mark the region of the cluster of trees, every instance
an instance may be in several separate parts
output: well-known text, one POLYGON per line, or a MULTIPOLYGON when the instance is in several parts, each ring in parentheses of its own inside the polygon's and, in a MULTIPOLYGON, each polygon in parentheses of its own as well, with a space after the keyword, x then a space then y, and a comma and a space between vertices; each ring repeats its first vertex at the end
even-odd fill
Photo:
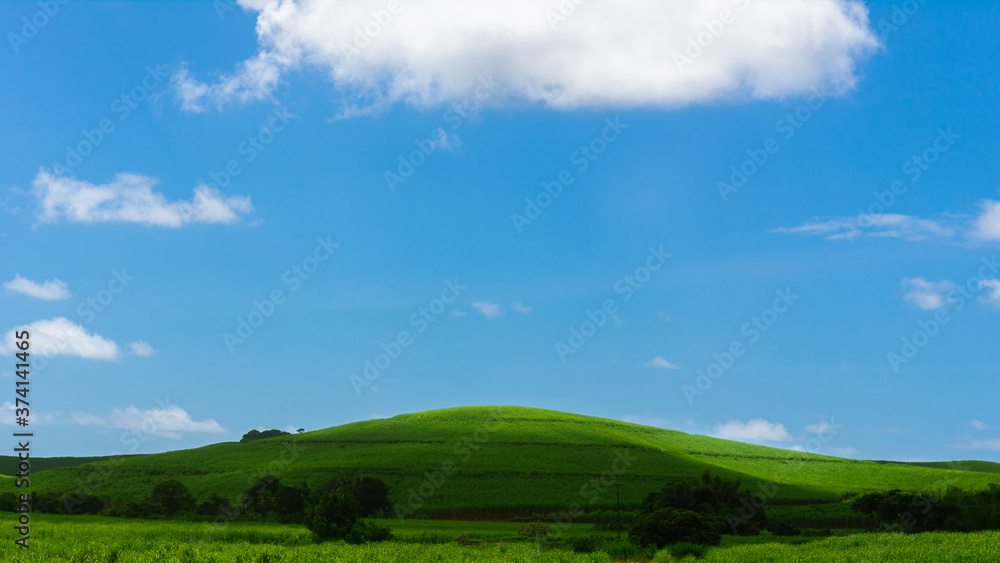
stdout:
MULTIPOLYGON (((245 493, 232 500, 215 494, 199 502, 181 481, 174 479, 162 481, 154 487, 148 499, 127 504, 111 502, 96 496, 53 493, 33 493, 31 509, 35 512, 69 514, 104 514, 112 516, 147 518, 154 517, 176 517, 213 520, 221 515, 230 520, 261 520, 305 524, 320 540, 343 539, 355 543, 386 540, 392 536, 390 530, 362 519, 383 516, 392 506, 386 483, 374 477, 342 476, 330 481, 324 486, 315 488, 304 482, 290 485, 282 484, 277 477, 268 475, 259 479, 245 493)), ((18 497, 13 493, 1 493, 0 510, 13 512, 17 509, 18 497)))
MULTIPOLYGON (((244 443, 262 439, 286 435, 290 435, 289 432, 276 429, 266 430, 262 432, 255 429, 253 429, 244 434, 239 442, 244 443)), ((299 429, 300 433, 305 431, 303 429, 299 429)))
POLYGON ((654 545, 658 548, 681 542, 688 542, 704 545, 719 545, 722 534, 739 535, 755 535, 765 529, 780 535, 796 535, 802 531, 787 523, 767 520, 764 508, 766 501, 764 495, 741 489, 741 481, 724 479, 707 471, 698 479, 686 480, 668 484, 659 491, 647 495, 639 512, 633 517, 629 527, 629 540, 640 546, 654 545))
POLYGON ((870 493, 856 497, 851 504, 852 510, 872 518, 884 529, 908 532, 941 531, 975 531, 1000 529, 1000 485, 990 484, 987 490, 968 492, 955 487, 948 487, 939 494, 928 492, 913 494, 898 490, 870 493))

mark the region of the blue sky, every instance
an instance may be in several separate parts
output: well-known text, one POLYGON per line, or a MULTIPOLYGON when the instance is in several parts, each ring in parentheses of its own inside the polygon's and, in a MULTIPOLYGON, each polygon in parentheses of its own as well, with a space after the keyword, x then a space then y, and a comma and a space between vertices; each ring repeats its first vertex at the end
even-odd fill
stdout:
POLYGON ((587 3, 560 15, 558 4, 520 0, 493 14, 487 4, 343 2, 326 6, 287 2, 8 3, 1 5, 4 132, 0 137, 0 312, 0 381, 10 388, 4 424, 11 424, 14 381, 11 330, 30 325, 36 352, 30 395, 38 456, 147 453, 237 439, 250 428, 321 428, 357 420, 452 406, 503 404, 555 409, 829 454, 871 459, 1000 459, 996 330, 1000 317, 1000 117, 997 110, 1000 11, 992 4, 796 2, 587 3))

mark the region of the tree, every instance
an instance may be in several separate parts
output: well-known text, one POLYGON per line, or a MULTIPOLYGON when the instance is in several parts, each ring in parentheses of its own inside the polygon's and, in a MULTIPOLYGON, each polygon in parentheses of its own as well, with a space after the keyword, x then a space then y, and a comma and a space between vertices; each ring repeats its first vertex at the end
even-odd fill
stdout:
POLYGON ((276 429, 266 430, 262 432, 255 429, 253 429, 244 434, 239 442, 244 443, 262 439, 291 434, 289 432, 276 429))
POLYGON ((155 487, 152 492, 152 501, 161 506, 165 514, 172 515, 182 511, 192 510, 195 504, 195 500, 184 484, 175 479, 170 479, 162 482, 155 487))
POLYGON ((306 515, 306 526, 311 531, 322 541, 333 539, 346 539, 360 518, 363 510, 360 502, 349 493, 341 493, 325 490, 320 490, 313 493, 306 515))
POLYGON ((682 542, 687 542, 705 545, 718 545, 721 541, 721 535, 697 513, 689 510, 666 508, 662 508, 649 513, 640 513, 635 519, 629 531, 629 541, 641 546, 654 545, 660 550, 667 545, 682 542))

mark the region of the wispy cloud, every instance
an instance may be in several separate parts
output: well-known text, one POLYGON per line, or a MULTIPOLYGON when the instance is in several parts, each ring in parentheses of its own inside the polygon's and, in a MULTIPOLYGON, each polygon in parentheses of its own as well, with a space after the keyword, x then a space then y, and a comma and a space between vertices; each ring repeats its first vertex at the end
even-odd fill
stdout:
POLYGON ((192 201, 168 201, 164 195, 153 191, 156 179, 135 174, 120 173, 115 176, 115 180, 106 184, 95 184, 66 177, 56 176, 42 169, 33 182, 32 194, 37 198, 39 207, 37 215, 42 222, 50 222, 62 217, 69 221, 89 224, 111 222, 127 223, 176 228, 187 224, 206 223, 226 224, 235 222, 253 210, 249 197, 224 195, 217 189, 202 185, 195 187, 192 201))
POLYGON ((995 241, 1000 240, 1000 201, 984 200, 980 202, 981 212, 974 221, 972 235, 981 240, 995 241))
POLYGON ((955 290, 957 286, 953 282, 946 280, 935 282, 931 282, 920 277, 903 279, 902 284, 906 293, 903 299, 922 310, 933 310, 945 308, 950 304, 947 294, 955 290))
POLYGON ((662 357, 655 357, 643 365, 647 367, 663 369, 678 369, 680 367, 668 361, 662 357))
POLYGON ((911 241, 938 240, 957 238, 970 242, 1000 240, 1000 201, 984 200, 979 203, 980 211, 974 218, 966 215, 947 214, 935 219, 888 213, 833 217, 815 217, 798 226, 773 229, 772 232, 823 237, 827 240, 855 240, 881 238, 893 238, 911 241))
POLYGON ((52 301, 65 299, 69 298, 68 285, 63 281, 56 279, 49 280, 39 283, 29 280, 19 275, 15 275, 14 279, 3 284, 6 289, 40 299, 52 301))
POLYGON ((772 423, 762 418, 756 418, 746 422, 738 421, 717 424, 714 429, 714 435, 719 438, 738 441, 757 442, 793 442, 794 440, 782 423, 772 423))
POLYGON ((955 237, 956 229, 939 221, 911 216, 895 214, 879 214, 859 216, 814 218, 799 226, 773 229, 772 232, 823 237, 827 240, 856 240, 874 238, 895 238, 914 241, 955 237))
POLYGON ((152 346, 146 342, 139 340, 141 341, 133 342, 128 344, 132 354, 141 357, 149 357, 155 354, 156 352, 152 346))
MULTIPOLYGON (((115 342, 97 334, 91 334, 81 327, 62 316, 48 320, 39 320, 27 326, 32 338, 31 347, 37 353, 51 356, 60 355, 75 356, 87 359, 104 360, 117 360, 120 356, 120 349, 115 342)), ((10 329, 0 341, 0 353, 11 354, 16 350, 15 329, 10 329)))
POLYGON ((1000 307, 1000 279, 988 279, 980 281, 980 289, 988 290, 988 293, 982 296, 980 300, 985 303, 1000 307))
POLYGON ((496 303, 487 301, 475 302, 471 303, 471 306, 476 309, 489 319, 492 319, 504 315, 506 312, 503 307, 496 303))
POLYGON ((516 301, 511 304, 512 309, 519 313, 524 314, 529 314, 533 312, 533 308, 526 306, 520 301, 516 301))
POLYGON ((961 443, 951 445, 950 447, 957 449, 982 450, 993 451, 1000 451, 1000 439, 996 438, 983 440, 972 440, 961 443))
POLYGON ((213 419, 194 421, 184 408, 174 405, 163 408, 140 409, 134 405, 123 409, 115 408, 109 416, 100 416, 87 413, 72 413, 72 423, 85 426, 92 425, 127 430, 160 437, 178 439, 185 433, 199 432, 208 433, 224 433, 223 427, 213 419))
POLYGON ((683 2, 636 2, 614 1, 589 3, 563 19, 556 1, 518 0, 445 0, 413 6, 406 2, 379 25, 380 32, 357 45, 358 29, 369 28, 375 11, 386 12, 386 4, 379 0, 344 2, 242 0, 241 6, 257 12, 258 52, 208 84, 193 77, 188 68, 180 69, 171 80, 185 110, 191 111, 272 98, 286 73, 310 71, 327 78, 345 107, 403 102, 424 107, 465 98, 481 76, 489 76, 498 86, 492 101, 522 100, 562 110, 599 106, 630 107, 674 107, 723 99, 779 99, 808 93, 816 87, 837 94, 851 90, 858 80, 857 65, 880 46, 868 22, 868 11, 862 2, 843 0, 755 0, 742 6, 723 0, 691 0, 683 2), (730 26, 693 60, 686 52, 690 40, 705 31, 703 22, 718 18, 725 8, 737 14, 730 26))
POLYGON ((804 430, 809 433, 822 434, 830 432, 832 429, 827 422, 824 421, 819 423, 807 425, 804 430))
POLYGON ((972 420, 967 424, 971 427, 978 430, 989 430, 993 428, 991 426, 979 420, 972 420))

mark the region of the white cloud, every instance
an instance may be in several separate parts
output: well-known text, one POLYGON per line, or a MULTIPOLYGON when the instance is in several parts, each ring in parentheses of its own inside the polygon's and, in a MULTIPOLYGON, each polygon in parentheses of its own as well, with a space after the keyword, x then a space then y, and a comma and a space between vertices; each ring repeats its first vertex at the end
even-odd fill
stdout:
POLYGON ((87 413, 73 413, 71 422, 81 425, 94 425, 132 431, 141 434, 175 439, 179 439, 183 433, 194 432, 221 433, 225 430, 213 419, 202 421, 194 421, 184 409, 175 405, 170 405, 165 408, 154 408, 141 410, 133 405, 125 409, 115 408, 109 416, 99 416, 87 413))
POLYGON ((152 191, 157 180, 142 175, 119 173, 111 183, 97 185, 71 178, 53 175, 42 169, 34 180, 32 192, 39 202, 38 218, 47 223, 63 216, 71 222, 88 223, 117 222, 137 223, 149 226, 177 227, 194 223, 231 223, 253 210, 249 197, 224 195, 217 189, 202 185, 195 187, 192 201, 168 201, 163 194, 152 191))
POLYGON ((50 301, 67 299, 70 295, 67 288, 67 284, 57 279, 48 280, 40 284, 36 282, 26 279, 19 275, 15 275, 14 279, 3 284, 6 289, 37 298, 50 301))
POLYGON ((980 430, 989 430, 993 428, 980 420, 973 420, 969 422, 969 426, 975 429, 980 430))
MULTIPOLYGON (((42 320, 32 323, 26 327, 31 336, 31 349, 34 353, 50 356, 61 355, 76 356, 87 359, 104 360, 117 360, 120 356, 120 350, 116 343, 97 334, 90 334, 85 329, 63 317, 59 317, 48 320, 42 320)), ((0 343, 0 353, 14 353, 16 349, 15 328, 6 333, 0 343)), ((18 326, 17 331, 24 330, 18 326)))
POLYGON ((829 432, 831 428, 827 422, 824 421, 817 424, 810 424, 805 427, 805 431, 809 433, 822 434, 829 432))
POLYGON ((985 200, 980 203, 983 212, 974 220, 973 227, 973 236, 980 239, 994 241, 1000 240, 1000 201, 985 200))
POLYGON ((953 301, 945 296, 957 287, 952 281, 945 280, 938 282, 930 282, 920 277, 903 279, 902 286, 908 291, 904 296, 904 300, 923 310, 933 310, 945 308, 953 301))
POLYGON ((132 354, 141 357, 149 357, 155 354, 156 352, 152 346, 144 341, 133 342, 128 344, 132 354))
POLYGON ((517 301, 512 303, 511 307, 517 312, 523 314, 528 314, 533 312, 533 308, 526 306, 521 302, 517 301))
POLYGON ((424 107, 467 97, 483 76, 496 85, 491 100, 523 100, 562 110, 585 107, 673 107, 721 99, 777 99, 809 93, 814 87, 840 94, 856 86, 858 61, 879 48, 863 2, 840 0, 686 0, 681 2, 621 0, 577 4, 570 16, 554 26, 548 14, 559 14, 560 0, 443 0, 421 3, 402 2, 402 9, 381 26, 372 12, 385 12, 386 2, 379 0, 345 2, 241 0, 242 7, 257 12, 258 52, 212 83, 201 83, 184 67, 171 78, 185 111, 270 99, 288 71, 307 70, 326 75, 347 108, 402 102, 424 107), (704 23, 718 18, 726 8, 736 17, 714 38, 704 23), (686 64, 677 61, 700 33, 706 46, 686 64), (366 27, 375 33, 359 33, 366 27))
POLYGON ((886 213, 882 214, 842 217, 813 218, 802 225, 796 227, 772 229, 772 232, 810 236, 820 236, 828 240, 855 240, 873 238, 898 238, 910 241, 917 241, 935 238, 948 238, 954 236, 956 232, 955 228, 946 225, 938 221, 911 216, 886 213))
POLYGON ((746 422, 734 421, 717 424, 714 429, 714 435, 719 438, 738 441, 763 442, 790 442, 795 441, 781 423, 771 423, 761 418, 756 418, 746 422))
POLYGON ((646 426, 663 427, 667 426, 670 422, 664 418, 656 417, 647 417, 636 415, 626 415, 621 418, 622 421, 646 426))
POLYGON ((985 303, 994 305, 1000 307, 1000 279, 980 280, 980 289, 988 289, 989 293, 981 297, 980 300, 985 303))
POLYGON ((649 367, 663 369, 678 369, 680 367, 668 361, 662 357, 656 357, 644 364, 645 367, 649 367))
POLYGON ((505 312, 499 304, 486 301, 484 302, 475 302, 471 303, 471 306, 478 310, 489 319, 492 319, 505 314, 505 312))
MULTIPOLYGON (((33 425, 45 425, 59 422, 62 413, 56 412, 41 411, 32 407, 30 414, 30 423, 33 425)), ((13 426, 18 426, 16 419, 17 417, 16 410, 24 407, 9 401, 4 401, 0 406, 0 424, 5 424, 13 426)))
POLYGON ((974 440, 963 443, 950 445, 952 447, 958 449, 984 450, 995 451, 1000 451, 1000 439, 994 438, 995 439, 981 440, 982 441, 974 440))
POLYGON ((463 311, 455 310, 453 311, 452 311, 451 315, 455 317, 464 317, 468 314, 463 311))

